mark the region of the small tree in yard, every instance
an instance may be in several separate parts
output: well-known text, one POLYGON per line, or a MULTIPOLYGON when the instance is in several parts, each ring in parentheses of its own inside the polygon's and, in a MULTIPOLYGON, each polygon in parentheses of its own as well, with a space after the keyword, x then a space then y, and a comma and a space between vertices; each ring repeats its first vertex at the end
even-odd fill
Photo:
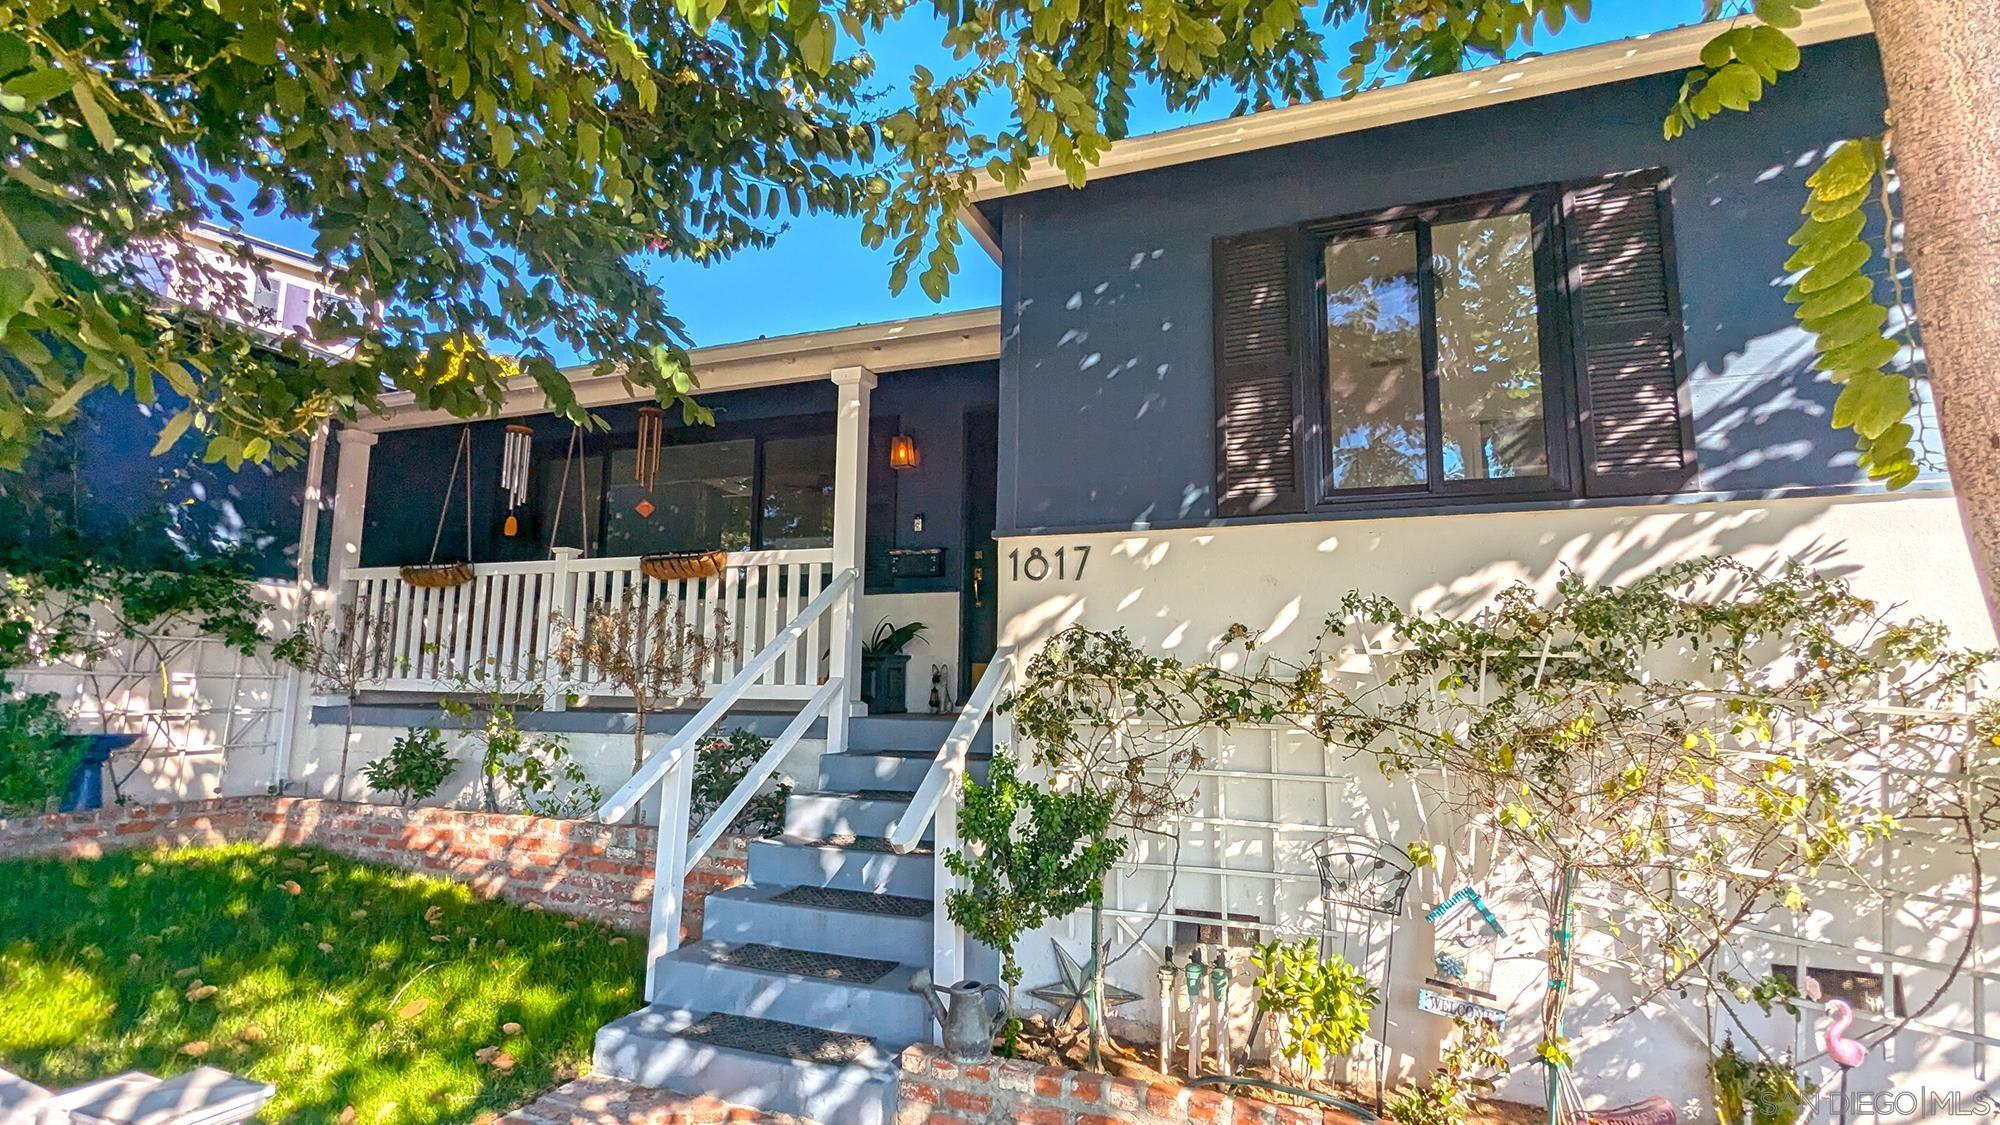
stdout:
POLYGON ((387 609, 375 610, 365 597, 331 610, 316 610, 307 615, 291 635, 274 646, 274 656, 308 674, 315 692, 343 696, 344 718, 336 797, 344 800, 347 790, 348 768, 353 731, 355 698, 363 681, 386 673, 396 625, 387 609))
POLYGON ((995 751, 985 785, 966 778, 958 824, 964 848, 942 856, 947 868, 969 885, 949 893, 945 904, 950 918, 975 939, 997 950, 1002 956, 1002 978, 1008 993, 1009 1022, 1006 1033, 1009 1052, 1019 1030, 1013 1015, 1015 990, 1022 978, 1015 947, 1022 936, 1102 899, 1102 879, 1124 852, 1128 841, 1109 835, 1114 808, 1111 800, 1084 790, 1057 792, 1018 778, 1013 760, 1003 751, 995 751))
POLYGON ((442 733, 437 728, 415 728, 395 739, 388 754, 364 765, 363 775, 372 791, 397 793, 404 804, 414 804, 432 796, 450 775, 455 763, 445 747, 442 733))
POLYGON ((716 608, 707 633, 688 619, 684 602, 640 598, 629 588, 617 603, 598 601, 590 603, 580 624, 558 614, 551 617, 557 639, 550 656, 565 678, 577 684, 609 682, 631 697, 635 716, 633 771, 644 765, 648 715, 667 704, 700 697, 706 687, 708 670, 715 661, 735 657, 738 648, 730 636, 728 613, 716 608))

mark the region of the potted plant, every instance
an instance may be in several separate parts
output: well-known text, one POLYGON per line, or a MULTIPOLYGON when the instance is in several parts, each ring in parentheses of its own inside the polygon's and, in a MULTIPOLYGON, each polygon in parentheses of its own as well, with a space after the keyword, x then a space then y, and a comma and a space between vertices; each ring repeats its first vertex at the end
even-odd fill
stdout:
POLYGON ((883 620, 862 649, 861 680, 861 696, 870 714, 899 714, 906 713, 908 654, 903 650, 926 630, 926 626, 919 621, 898 625, 883 620))

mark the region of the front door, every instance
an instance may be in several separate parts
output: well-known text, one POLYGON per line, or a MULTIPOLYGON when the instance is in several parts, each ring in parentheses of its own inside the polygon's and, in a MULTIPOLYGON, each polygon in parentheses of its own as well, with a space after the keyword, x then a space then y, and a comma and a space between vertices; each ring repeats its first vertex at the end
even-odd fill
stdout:
POLYGON ((966 698, 991 659, 997 645, 997 543, 995 539, 998 440, 997 411, 973 411, 966 415, 966 506, 963 586, 959 699, 966 698))

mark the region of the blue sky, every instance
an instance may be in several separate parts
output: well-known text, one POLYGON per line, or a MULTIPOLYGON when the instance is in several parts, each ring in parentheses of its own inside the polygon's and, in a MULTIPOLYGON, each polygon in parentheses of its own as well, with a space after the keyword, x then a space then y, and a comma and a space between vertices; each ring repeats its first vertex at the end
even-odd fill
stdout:
MULTIPOLYGON (((666 289, 670 308, 680 317, 698 346, 993 305, 999 298, 999 270, 969 239, 961 255, 962 270, 944 302, 932 302, 912 284, 899 296, 888 291, 889 251, 869 251, 859 243, 859 220, 821 216, 794 220, 770 248, 705 268, 682 262, 659 263, 650 271, 666 289)), ((1703 0, 1598 0, 1591 20, 1554 38, 1538 38, 1535 48, 1546 51, 1582 46, 1698 21, 1703 0)), ((949 53, 938 47, 938 24, 913 18, 870 43, 883 93, 899 99, 912 66, 922 63, 941 73, 953 66, 949 53)), ((1141 97, 1132 118, 1134 136, 1225 117, 1231 107, 1227 99, 1193 112, 1169 113, 1156 98, 1141 97)), ((311 233, 301 220, 261 215, 245 223, 251 233, 292 245, 308 245, 311 233)), ((1345 52, 1335 47, 1329 51, 1337 59, 1345 52)))

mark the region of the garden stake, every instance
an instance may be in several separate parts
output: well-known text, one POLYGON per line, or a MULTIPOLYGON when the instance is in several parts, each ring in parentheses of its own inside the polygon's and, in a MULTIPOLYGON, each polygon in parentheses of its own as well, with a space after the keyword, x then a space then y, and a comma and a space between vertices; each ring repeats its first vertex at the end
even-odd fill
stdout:
POLYGON ((1213 999, 1213 1047, 1217 1060, 1218 1072, 1226 1077, 1232 1074, 1232 1062, 1230 1055, 1229 1019, 1227 998, 1230 986, 1230 972, 1227 946, 1217 946, 1210 980, 1213 999))
POLYGON ((1190 955, 1189 961, 1185 967, 1188 1009, 1188 1078, 1199 1077, 1200 1045, 1202 1025, 1201 1012, 1202 983, 1206 975, 1206 967, 1201 960, 1199 946, 1190 955))
POLYGON ((1164 947, 1162 961, 1158 970, 1160 1005, 1159 1071, 1163 1076, 1168 1075, 1173 1034, 1174 982, 1177 974, 1173 962, 1173 946, 1164 947))

